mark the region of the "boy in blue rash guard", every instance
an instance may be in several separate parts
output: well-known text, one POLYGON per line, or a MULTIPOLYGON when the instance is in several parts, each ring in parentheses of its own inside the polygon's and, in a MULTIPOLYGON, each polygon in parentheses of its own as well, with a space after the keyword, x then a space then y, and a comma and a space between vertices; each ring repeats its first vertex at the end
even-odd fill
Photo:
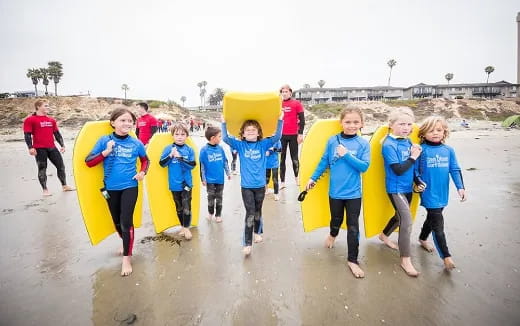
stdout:
MULTIPOLYGON (((269 148, 266 154, 267 158, 266 163, 266 185, 268 184, 272 174, 274 196, 274 200, 278 202, 280 198, 279 195, 279 185, 278 181, 279 163, 279 156, 278 154, 281 150, 281 143, 279 140, 273 147, 269 148)), ((266 189, 266 194, 268 193, 268 189, 266 189)))
POLYGON ((131 259, 134 239, 133 216, 138 194, 138 181, 142 181, 149 165, 149 161, 143 144, 135 138, 128 136, 136 120, 135 114, 125 108, 120 108, 113 111, 110 118, 110 124, 115 129, 111 135, 103 136, 99 139, 85 161, 88 167, 92 167, 103 162, 104 176, 104 192, 115 227, 123 242, 123 248, 121 254, 123 255, 121 276, 126 276, 132 273, 131 259), (138 157, 141 163, 140 173, 136 171, 136 161, 138 157))
POLYGON ((224 172, 230 180, 231 178, 227 160, 224 150, 219 144, 222 137, 221 131, 218 127, 208 126, 205 132, 205 136, 208 141, 208 143, 201 149, 199 159, 200 163, 202 184, 206 186, 208 201, 208 220, 210 221, 214 218, 217 223, 222 222, 221 211, 222 213, 222 201, 225 177, 224 176, 224 172))
POLYGON ((189 240, 193 237, 189 229, 191 222, 191 197, 193 185, 191 171, 196 166, 194 150, 184 143, 189 135, 188 130, 183 124, 178 123, 172 127, 171 132, 174 139, 174 143, 165 147, 161 156, 159 164, 163 167, 168 167, 168 171, 169 189, 172 193, 176 208, 177 215, 182 226, 182 229, 179 234, 189 240))
POLYGON ((230 146, 232 150, 237 150, 240 160, 241 189, 242 197, 246 211, 244 235, 244 245, 243 252, 245 256, 249 256, 252 250, 253 234, 254 232, 254 242, 260 242, 263 240, 261 236, 262 230, 261 210, 265 194, 265 189, 266 151, 280 140, 283 123, 283 112, 278 121, 276 133, 273 137, 263 138, 262 128, 256 120, 246 120, 242 125, 240 129, 241 141, 228 135, 225 121, 223 119, 222 129, 223 140, 230 146))
POLYGON ((386 245, 394 249, 399 249, 401 260, 401 266, 408 276, 417 277, 420 273, 415 269, 411 261, 411 249, 410 240, 412 228, 412 219, 410 207, 414 177, 414 164, 421 153, 421 146, 412 143, 408 137, 412 131, 414 116, 412 111, 408 108, 396 108, 389 116, 389 126, 390 132, 383 142, 382 151, 384 162, 386 191, 395 210, 395 214, 390 220, 379 237, 386 245), (388 238, 398 226, 399 230, 398 246, 388 238))
POLYGON ((329 202, 331 215, 330 228, 330 233, 327 237, 325 244, 326 248, 332 248, 343 221, 344 212, 346 211, 348 231, 347 230, 348 258, 347 263, 351 271, 356 278, 364 278, 364 272, 359 266, 358 258, 359 238, 359 217, 361 206, 361 174, 368 169, 370 158, 370 149, 368 141, 357 135, 364 122, 363 115, 359 108, 346 108, 341 112, 339 121, 343 130, 340 134, 330 137, 327 143, 325 151, 316 169, 307 184, 306 189, 311 189, 326 169, 330 169, 329 202))
POLYGON ((444 230, 444 224, 442 212, 448 203, 449 191, 449 177, 451 177, 457 189, 458 194, 462 201, 466 200, 464 185, 460 166, 458 164, 453 148, 443 143, 449 134, 448 124, 443 117, 433 116, 426 119, 422 124, 419 131, 419 135, 422 145, 422 153, 419 159, 415 162, 416 173, 426 185, 426 187, 421 194, 421 206, 425 207, 427 212, 427 216, 422 228, 419 238, 420 245, 429 252, 433 252, 433 246, 426 241, 430 233, 431 233, 438 252, 444 263, 446 270, 450 270, 456 267, 447 246, 444 230))

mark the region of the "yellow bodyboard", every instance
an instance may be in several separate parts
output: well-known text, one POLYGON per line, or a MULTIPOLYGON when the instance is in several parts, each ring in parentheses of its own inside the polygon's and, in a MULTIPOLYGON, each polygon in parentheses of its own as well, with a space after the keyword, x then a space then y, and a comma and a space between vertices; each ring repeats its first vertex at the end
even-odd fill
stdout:
MULTIPOLYGON (((304 190, 307 183, 314 172, 325 151, 327 142, 330 137, 340 133, 342 129, 338 119, 328 119, 326 120, 319 120, 313 124, 306 136, 302 146, 300 157, 300 168, 299 172, 300 182, 300 191, 304 190)), ((301 208, 304 231, 308 232, 318 228, 330 226, 329 188, 330 172, 328 168, 317 182, 314 188, 309 191, 305 198, 301 203, 301 208)), ((346 229, 346 218, 341 227, 346 229)))
POLYGON ((255 120, 259 122, 262 128, 264 138, 275 134, 278 120, 281 113, 281 99, 278 93, 273 92, 269 93, 253 93, 229 92, 225 94, 223 101, 223 115, 227 125, 228 133, 240 139, 239 131, 243 122, 247 120, 255 120))
MULTIPOLYGON (((370 164, 368 169, 362 176, 362 193, 363 215, 366 239, 372 237, 381 233, 390 219, 396 213, 386 192, 384 164, 382 153, 382 141, 388 134, 389 130, 388 126, 381 126, 375 132, 370 140, 370 164)), ((415 219, 415 217, 419 203, 419 194, 414 193, 412 198, 411 207, 412 218, 415 219)), ((419 144, 418 132, 419 128, 414 123, 412 134, 409 136, 413 143, 419 144)))
MULTIPOLYGON (((92 121, 85 124, 76 137, 73 153, 73 173, 77 190, 77 194, 80 208, 88 235, 92 244, 95 245, 116 231, 106 200, 99 191, 103 186, 103 164, 101 163, 91 168, 86 165, 85 160, 100 137, 113 133, 113 129, 110 125, 109 121, 92 121)), ((142 216, 142 185, 140 182, 137 202, 135 207, 133 219, 134 227, 140 227, 142 216)), ((139 162, 136 166, 140 166, 139 162)))
MULTIPOLYGON (((175 204, 168 183, 168 168, 159 166, 160 157, 165 147, 173 143, 173 136, 169 133, 155 133, 151 139, 147 147, 147 154, 151 162, 146 178, 145 183, 150 210, 156 233, 160 233, 169 228, 180 224, 176 211, 175 204)), ((195 160, 198 164, 192 171, 192 176, 193 182, 191 208, 192 214, 191 226, 197 226, 198 224, 200 209, 200 187, 201 189, 199 160, 198 158, 199 154, 196 146, 192 139, 188 138, 185 143, 192 148, 195 154, 195 160)))

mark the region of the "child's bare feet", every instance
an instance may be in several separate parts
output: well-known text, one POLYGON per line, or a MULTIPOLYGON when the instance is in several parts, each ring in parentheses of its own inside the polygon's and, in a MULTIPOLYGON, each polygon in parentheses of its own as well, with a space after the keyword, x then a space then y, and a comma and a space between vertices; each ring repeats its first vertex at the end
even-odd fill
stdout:
POLYGON ((386 245, 390 248, 397 250, 398 250, 398 246, 395 242, 391 241, 389 237, 388 237, 383 233, 381 233, 378 238, 386 245))
POLYGON ((217 216, 216 218, 215 216, 215 220, 217 223, 221 223, 223 221, 221 216, 217 216))
POLYGON ((419 243, 420 243, 422 248, 429 252, 433 252, 434 248, 428 241, 420 240, 419 238, 419 243))
POLYGON ((252 250, 252 246, 247 246, 243 248, 243 253, 246 257, 250 255, 252 250))
POLYGON ((326 239, 325 242, 325 247, 330 249, 334 247, 335 239, 335 237, 333 237, 329 234, 326 239))
POLYGON ((192 238, 192 234, 189 229, 190 228, 184 228, 184 236, 186 240, 191 240, 192 238))
POLYGON ((408 276, 415 277, 417 277, 420 273, 416 270, 412 264, 411 259, 410 257, 401 257, 401 266, 408 276))
POLYGON ((52 194, 47 190, 49 189, 44 189, 42 195, 45 197, 52 196, 52 194))
POLYGON ((207 220, 210 221, 214 218, 213 214, 209 214, 207 217, 207 220))
POLYGON ((184 237, 185 233, 185 229, 183 226, 181 229, 177 234, 178 236, 183 237, 184 237))
POLYGON ((454 263, 454 262, 451 257, 447 257, 445 258, 444 259, 445 270, 450 271, 456 267, 454 263))
POLYGON ((358 264, 348 261, 347 263, 353 275, 357 278, 364 278, 364 271, 360 268, 358 264))
POLYGON ((121 276, 127 276, 131 274, 132 273, 131 258, 130 256, 123 256, 121 274, 121 276))
POLYGON ((285 182, 281 182, 280 185, 280 189, 279 187, 280 190, 286 188, 285 182))
POLYGON ((66 185, 62 187, 62 190, 65 192, 71 191, 75 191, 76 189, 68 185, 66 185))
POLYGON ((275 201, 279 201, 280 200, 280 196, 278 194, 274 194, 274 199, 275 201))
POLYGON ((254 243, 259 243, 263 241, 263 237, 260 234, 254 233, 254 243))

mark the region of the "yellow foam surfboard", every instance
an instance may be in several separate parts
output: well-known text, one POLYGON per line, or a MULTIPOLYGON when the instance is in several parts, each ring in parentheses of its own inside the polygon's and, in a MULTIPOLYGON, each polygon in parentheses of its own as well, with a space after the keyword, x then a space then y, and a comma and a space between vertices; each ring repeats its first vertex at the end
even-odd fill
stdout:
POLYGON ((264 138, 275 134, 278 120, 281 113, 281 99, 279 94, 275 92, 265 93, 254 93, 232 92, 227 92, 224 97, 223 102, 223 115, 227 125, 228 133, 236 137, 240 137, 239 131, 243 122, 247 120, 257 120, 260 124, 262 128, 264 138))
MULTIPOLYGON (((168 167, 161 167, 159 163, 161 154, 166 146, 173 143, 173 136, 169 133, 155 133, 147 146, 147 154, 151 163, 147 174, 145 183, 150 210, 156 233, 160 233, 169 228, 180 224, 176 211, 175 204, 168 183, 168 167)), ((197 226, 198 224, 200 209, 200 190, 201 186, 200 177, 200 170, 198 156, 199 152, 195 144, 191 138, 187 138, 186 142, 194 151, 197 165, 192 171, 192 176, 193 182, 191 208, 192 214, 191 226, 197 226)))
MULTIPOLYGON (((370 140, 370 164, 368 170, 362 174, 362 193, 363 215, 366 239, 372 237, 381 233, 390 219, 396 213, 386 192, 384 164, 382 153, 382 139, 388 135, 389 130, 388 126, 381 126, 375 132, 370 140)), ((419 202, 419 194, 414 193, 412 198, 411 207, 412 217, 414 220, 416 214, 419 202)), ((418 132, 418 126, 414 124, 412 134, 409 136, 413 143, 419 143, 418 132)))
MULTIPOLYGON (((307 183, 314 172, 325 151, 326 145, 329 138, 334 135, 339 134, 342 130, 339 119, 321 119, 313 124, 306 136, 302 146, 300 157, 300 168, 299 172, 300 182, 300 191, 304 190, 307 183)), ((308 232, 318 228, 330 226, 329 187, 330 171, 328 168, 317 182, 314 188, 309 190, 305 198, 301 203, 301 208, 304 231, 308 232)), ((346 228, 346 218, 341 227, 346 228)))
MULTIPOLYGON (((92 121, 85 124, 76 137, 73 153, 73 173, 77 190, 77 194, 80 208, 88 235, 92 244, 95 245, 116 231, 106 200, 99 191, 103 186, 103 165, 102 163, 90 168, 85 164, 85 160, 100 137, 113 133, 113 129, 110 125, 109 121, 92 121)), ((142 210, 142 185, 140 181, 139 188, 138 197, 134 212, 133 221, 136 228, 141 226, 142 210)), ((141 163, 137 163, 138 168, 141 163)))

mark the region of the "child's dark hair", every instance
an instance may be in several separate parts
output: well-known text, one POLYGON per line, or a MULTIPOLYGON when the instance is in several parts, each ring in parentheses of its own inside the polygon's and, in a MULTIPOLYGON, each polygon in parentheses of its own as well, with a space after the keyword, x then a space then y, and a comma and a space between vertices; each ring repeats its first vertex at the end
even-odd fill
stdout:
POLYGON ((141 103, 136 104, 141 107, 146 111, 150 110, 149 109, 149 108, 148 104, 144 102, 139 102, 141 103))
POLYGON ((187 127, 182 123, 175 123, 171 128, 171 134, 174 135, 176 131, 182 131, 186 134, 187 138, 189 135, 189 131, 187 127))
MULTIPOLYGON (((134 113, 127 108, 125 107, 121 107, 117 108, 113 111, 112 112, 109 119, 111 123, 112 122, 113 122, 122 115, 127 113, 131 115, 133 122, 134 123, 135 123, 137 119, 134 113)), ((112 128, 114 128, 113 125, 112 128)))
POLYGON ((243 135, 244 133, 245 128, 251 126, 255 127, 258 131, 258 134, 257 141, 259 141, 263 138, 263 134, 261 126, 258 121, 254 120, 247 120, 246 119, 240 128, 240 136, 242 139, 243 140, 245 139, 243 135))
POLYGON ((217 127, 213 126, 209 126, 206 128, 205 135, 206 139, 209 141, 210 141, 212 137, 218 135, 220 132, 221 134, 221 129, 217 127))

